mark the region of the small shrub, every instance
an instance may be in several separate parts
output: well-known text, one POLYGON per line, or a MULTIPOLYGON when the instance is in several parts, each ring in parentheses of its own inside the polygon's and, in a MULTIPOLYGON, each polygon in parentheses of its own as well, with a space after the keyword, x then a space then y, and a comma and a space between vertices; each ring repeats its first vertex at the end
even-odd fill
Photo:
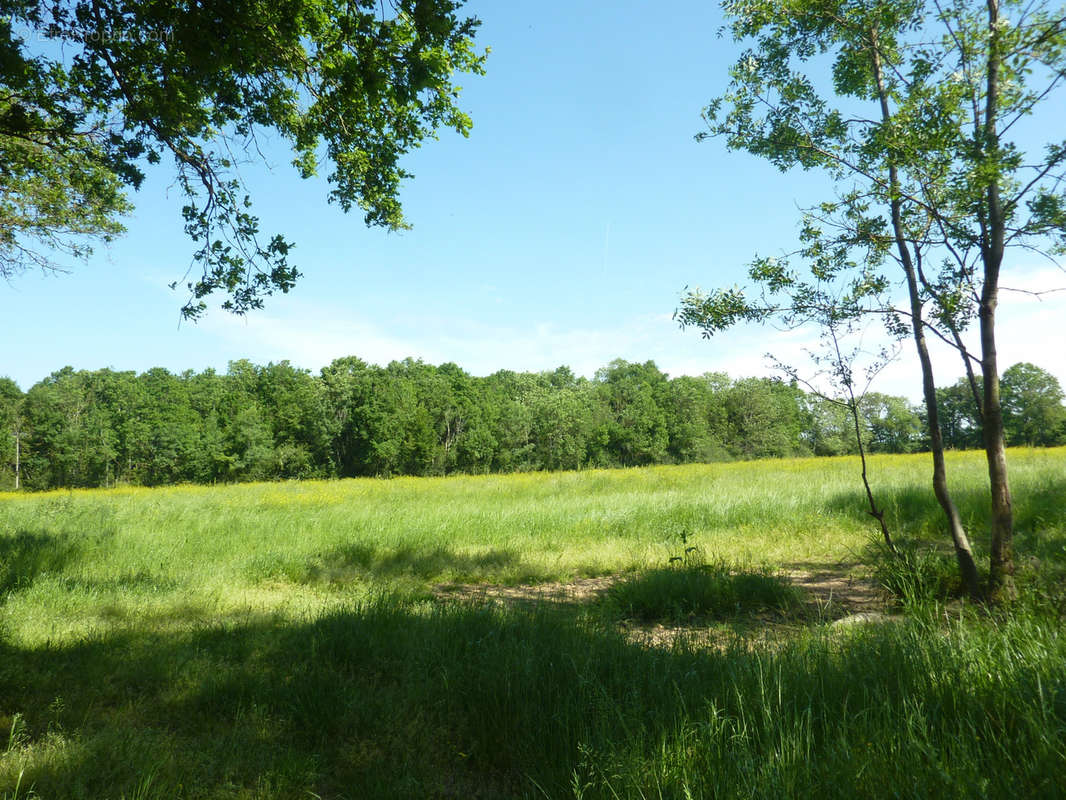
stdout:
POLYGON ((722 559, 706 561, 690 552, 685 557, 664 567, 647 570, 613 586, 605 596, 609 609, 622 616, 647 621, 679 622, 694 618, 723 618, 770 610, 784 613, 799 606, 800 595, 797 589, 768 568, 738 568, 722 559))

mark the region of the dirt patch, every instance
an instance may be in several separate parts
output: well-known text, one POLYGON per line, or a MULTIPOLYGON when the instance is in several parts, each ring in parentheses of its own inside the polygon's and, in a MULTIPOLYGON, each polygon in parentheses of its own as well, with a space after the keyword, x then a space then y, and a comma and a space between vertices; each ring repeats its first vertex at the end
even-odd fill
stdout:
MULTIPOLYGON (((690 624, 647 624, 632 620, 620 620, 619 627, 632 641, 655 647, 671 647, 683 638, 689 646, 723 649, 739 646, 750 648, 783 642, 812 624, 833 622, 836 626, 886 621, 896 618, 885 614, 889 599, 878 585, 859 571, 859 565, 846 563, 818 564, 786 564, 781 574, 804 592, 806 599, 803 611, 797 615, 786 616, 771 612, 711 623, 695 620, 690 624)), ((434 587, 433 594, 439 600, 489 602, 510 606, 533 606, 543 603, 555 603, 576 607, 593 603, 614 584, 624 579, 626 575, 609 575, 572 581, 508 586, 488 584, 442 584, 434 587)))
POLYGON ((856 565, 850 564, 824 565, 789 565, 783 574, 806 593, 810 602, 822 607, 827 615, 835 617, 867 612, 884 611, 888 599, 883 589, 868 577, 857 577, 854 571, 856 565))
MULTIPOLYGON (((807 595, 809 605, 816 606, 822 614, 834 618, 860 613, 884 610, 886 603, 885 593, 870 579, 855 576, 853 564, 803 565, 787 565, 782 574, 807 595)), ((542 602, 552 602, 576 605, 592 602, 626 575, 609 575, 592 578, 582 578, 569 582, 554 582, 508 586, 491 584, 439 584, 433 588, 433 595, 437 600, 496 601, 506 604, 534 604, 542 602)))
POLYGON ((724 650, 739 647, 746 650, 782 644, 813 625, 830 623, 834 628, 845 628, 860 624, 877 624, 899 620, 898 616, 888 612, 890 604, 887 594, 872 580, 855 574, 855 565, 836 564, 832 565, 804 565, 803 570, 792 565, 781 573, 804 592, 806 598, 803 609, 799 614, 784 615, 780 613, 768 612, 711 623, 701 622, 689 625, 641 624, 627 620, 620 624, 631 640, 651 646, 670 648, 682 640, 690 647, 724 650))
POLYGON ((543 602, 552 602, 576 605, 592 602, 623 576, 610 575, 601 577, 577 579, 571 582, 554 582, 509 586, 489 584, 439 584, 433 588, 433 595, 437 600, 497 601, 507 604, 535 604, 543 602))

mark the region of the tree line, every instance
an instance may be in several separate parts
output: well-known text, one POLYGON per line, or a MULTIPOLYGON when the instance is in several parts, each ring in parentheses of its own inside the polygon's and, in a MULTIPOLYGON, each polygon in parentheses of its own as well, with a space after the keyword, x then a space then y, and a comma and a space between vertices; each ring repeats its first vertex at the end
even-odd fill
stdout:
MULTIPOLYGON (((349 357, 336 360, 317 375, 284 361, 260 366, 246 360, 232 361, 224 375, 213 370, 175 374, 158 367, 145 372, 59 369, 23 393, 11 379, 0 378, 0 429, 3 433, 0 487, 36 489, 314 478, 558 470, 855 453, 856 443, 847 408, 795 385, 773 378, 732 378, 722 373, 670 378, 654 364, 614 360, 587 380, 564 366, 550 372, 522 373, 505 370, 477 378, 451 362, 437 366, 410 359, 379 366, 349 357)), ((1043 446, 1066 443, 1066 409, 1058 380, 1035 365, 1020 363, 1005 371, 1003 381, 1009 443, 1043 446)), ((860 401, 863 435, 871 452, 902 453, 926 448, 922 411, 901 397, 869 392, 860 401)), ((946 439, 951 447, 980 447, 980 426, 968 385, 961 383, 937 390, 944 410, 946 439)))

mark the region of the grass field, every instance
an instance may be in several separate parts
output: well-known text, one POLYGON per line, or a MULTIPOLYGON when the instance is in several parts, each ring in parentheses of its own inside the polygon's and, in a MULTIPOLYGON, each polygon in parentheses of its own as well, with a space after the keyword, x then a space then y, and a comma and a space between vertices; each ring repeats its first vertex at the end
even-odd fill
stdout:
MULTIPOLYGON (((0 798, 313 798, 1058 797, 1066 795, 1066 655, 1061 586, 1066 570, 1066 449, 1010 452, 1024 604, 994 614, 916 594, 899 622, 844 627, 790 598, 775 570, 832 568, 862 576, 878 558, 853 459, 815 459, 571 473, 78 491, 0 497, 0 798), (437 584, 532 584, 620 574, 631 579, 598 601, 507 605, 437 598, 437 584), (684 616, 692 629, 726 625, 713 648, 694 635, 658 647, 629 635, 621 617, 684 616), (770 611, 789 619, 788 635, 769 640, 757 631, 770 611), (672 567, 688 548, 717 570, 672 567)), ((873 481, 894 533, 909 542, 947 544, 929 487, 929 456, 889 456, 872 460, 873 481)), ((981 453, 961 453, 948 462, 953 488, 978 548, 986 540, 986 473, 981 453)))

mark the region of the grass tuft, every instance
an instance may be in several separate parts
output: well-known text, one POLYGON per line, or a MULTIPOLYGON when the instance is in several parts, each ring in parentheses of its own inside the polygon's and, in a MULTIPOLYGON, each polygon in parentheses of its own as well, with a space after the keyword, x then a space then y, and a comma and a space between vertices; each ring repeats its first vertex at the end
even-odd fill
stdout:
POLYGON ((954 554, 930 545, 911 542, 898 545, 899 552, 894 554, 887 550, 879 540, 869 550, 873 555, 873 577, 905 607, 918 607, 931 603, 941 602, 960 597, 964 591, 954 554))

